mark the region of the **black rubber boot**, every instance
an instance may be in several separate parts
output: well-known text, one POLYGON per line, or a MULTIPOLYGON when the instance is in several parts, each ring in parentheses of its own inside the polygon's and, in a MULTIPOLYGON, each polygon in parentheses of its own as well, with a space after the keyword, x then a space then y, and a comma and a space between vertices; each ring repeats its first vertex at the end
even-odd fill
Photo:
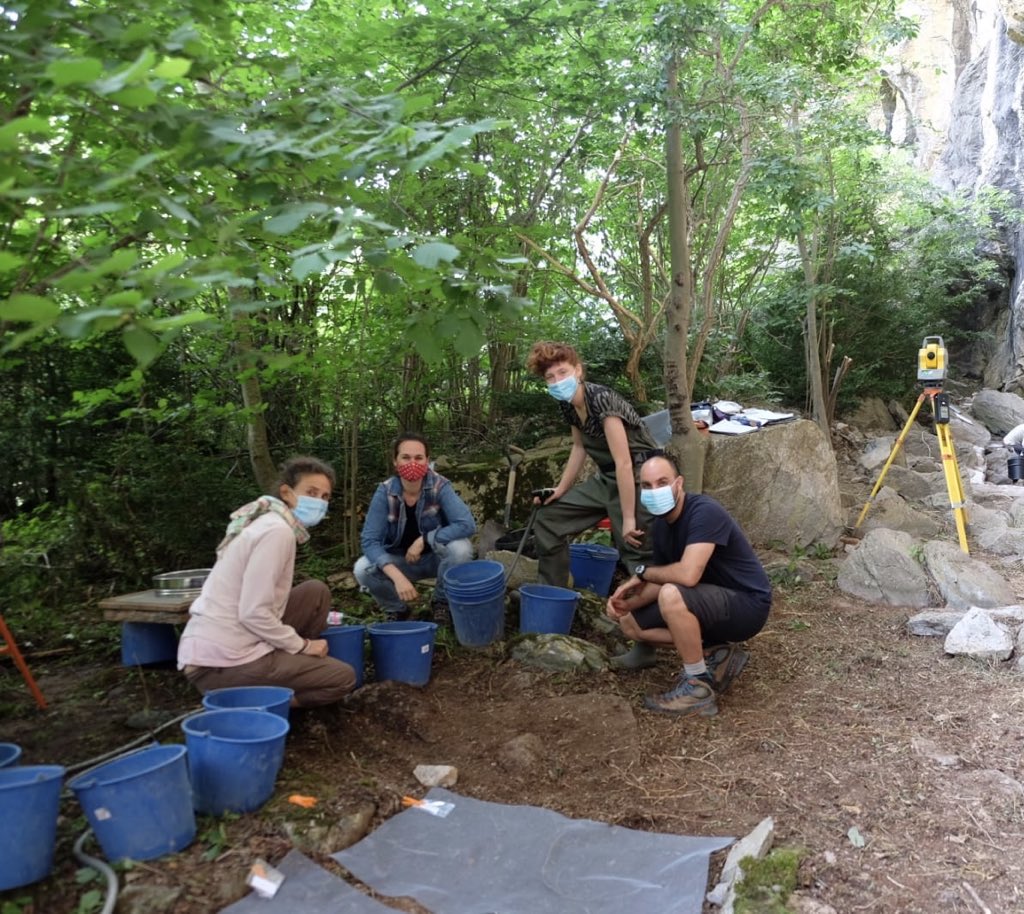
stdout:
POLYGON ((614 656, 610 660, 610 665, 613 669, 628 670, 637 670, 651 667, 657 664, 656 646, 645 642, 635 642, 633 647, 627 652, 614 656))

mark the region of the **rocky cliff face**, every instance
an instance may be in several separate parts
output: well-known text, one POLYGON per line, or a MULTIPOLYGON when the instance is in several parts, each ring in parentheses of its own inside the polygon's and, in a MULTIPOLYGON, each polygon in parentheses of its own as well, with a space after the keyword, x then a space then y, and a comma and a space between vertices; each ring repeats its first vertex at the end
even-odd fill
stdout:
MULTIPOLYGON (((929 171, 940 186, 974 195, 987 186, 1009 191, 1018 202, 1024 203, 1024 178, 1021 173, 1024 145, 1024 0, 910 0, 901 11, 919 21, 919 35, 896 50, 882 72, 881 111, 884 128, 894 143, 912 148, 916 162, 929 171)), ((1007 231, 1005 260, 1009 287, 994 294, 991 302, 978 308, 978 328, 990 331, 990 342, 976 344, 973 351, 962 355, 968 371, 979 376, 988 387, 1024 390, 1024 292, 1019 278, 1024 269, 1024 232, 1007 231)))

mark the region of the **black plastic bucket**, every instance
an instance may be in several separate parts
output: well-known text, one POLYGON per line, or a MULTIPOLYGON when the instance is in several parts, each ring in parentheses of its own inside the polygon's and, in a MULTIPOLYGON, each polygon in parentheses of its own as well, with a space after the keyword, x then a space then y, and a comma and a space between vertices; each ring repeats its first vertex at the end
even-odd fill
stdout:
POLYGON ((1018 482, 1024 479, 1024 455, 1015 455, 1008 458, 1007 463, 1007 470, 1010 481, 1018 482))

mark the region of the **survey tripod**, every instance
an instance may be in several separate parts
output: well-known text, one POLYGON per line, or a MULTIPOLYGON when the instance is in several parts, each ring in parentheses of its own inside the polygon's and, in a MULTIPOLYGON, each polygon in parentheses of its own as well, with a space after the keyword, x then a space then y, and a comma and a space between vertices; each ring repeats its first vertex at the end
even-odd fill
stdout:
POLYGON ((964 491, 950 427, 950 412, 949 395, 942 390, 946 375, 946 353, 941 336, 924 337, 918 358, 918 380, 925 386, 895 443, 853 529, 860 527, 883 484, 884 478, 910 431, 925 399, 930 403, 940 450, 947 490, 961 550, 969 554, 966 532, 967 523, 964 491))

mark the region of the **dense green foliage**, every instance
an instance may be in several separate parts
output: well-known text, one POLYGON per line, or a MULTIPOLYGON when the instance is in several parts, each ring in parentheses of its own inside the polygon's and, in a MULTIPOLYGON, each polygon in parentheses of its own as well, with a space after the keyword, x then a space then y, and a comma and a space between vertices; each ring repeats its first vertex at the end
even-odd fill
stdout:
POLYGON ((865 120, 876 52, 909 29, 888 5, 846 0, 810 5, 504 0, 460 3, 319 0, 286 8, 268 1, 4 2, 0 54, 9 78, 0 87, 0 490, 5 589, 14 601, 51 604, 87 586, 142 586, 155 570, 207 563, 228 511, 255 491, 253 430, 263 429, 274 461, 303 450, 335 462, 341 479, 331 522, 317 549, 340 568, 356 553, 360 506, 387 466, 387 444, 399 428, 425 429, 441 452, 499 455, 509 442, 524 446, 559 428, 549 399, 523 369, 526 348, 536 338, 563 338, 580 346, 591 378, 617 386, 648 411, 665 406, 663 311, 670 284, 664 141, 667 124, 679 124, 686 138, 695 308, 689 330, 693 395, 806 406, 808 385, 804 337, 809 303, 834 348, 826 375, 844 355, 854 360, 841 396, 906 393, 921 335, 940 332, 955 344, 963 313, 993 271, 974 241, 990 237, 993 200, 969 206, 915 182, 865 120), (682 90, 665 104, 665 58, 679 60, 682 90))

